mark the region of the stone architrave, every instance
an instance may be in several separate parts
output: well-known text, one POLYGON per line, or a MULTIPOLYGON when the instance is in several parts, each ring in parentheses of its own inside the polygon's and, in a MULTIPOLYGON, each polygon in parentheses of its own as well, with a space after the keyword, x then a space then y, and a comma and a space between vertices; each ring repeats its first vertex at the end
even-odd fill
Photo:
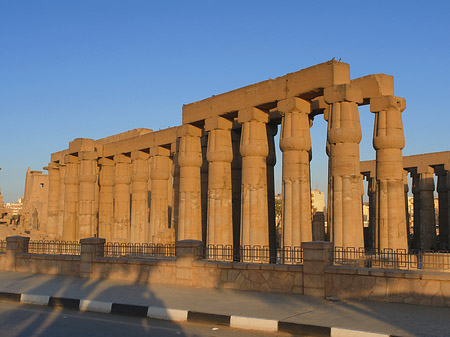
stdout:
POLYGON ((72 241, 77 239, 78 215, 78 192, 79 194, 78 177, 79 164, 77 156, 66 154, 64 160, 66 165, 65 180, 64 178, 65 186, 64 221, 62 239, 66 241, 72 241))
POLYGON ((57 239, 59 203, 60 183, 60 179, 59 164, 51 162, 48 166, 44 168, 48 171, 49 181, 47 215, 47 221, 46 230, 47 238, 51 240, 57 239))
POLYGON ((148 220, 148 180, 149 176, 148 153, 140 151, 133 151, 131 154, 131 165, 132 169, 131 176, 131 203, 130 236, 130 242, 134 243, 143 242, 147 242, 148 220))
POLYGON ((207 245, 212 245, 233 246, 233 241, 232 197, 232 186, 231 163, 233 159, 233 152, 231 136, 231 132, 232 122, 222 117, 213 117, 205 121, 205 131, 209 131, 207 152, 207 156, 209 177, 208 183, 207 232, 207 245))
POLYGON ((202 130, 192 125, 183 125, 177 129, 177 137, 180 138, 179 142, 178 163, 180 170, 179 203, 178 218, 178 240, 202 240, 201 203, 201 185, 200 168, 202 164, 202 157, 200 137, 202 136, 202 130))
POLYGON ((130 195, 131 173, 131 158, 123 154, 114 155, 115 168, 114 166, 114 222, 112 230, 112 241, 127 242, 129 241, 130 227, 130 195))
POLYGON ((382 250, 387 248, 396 249, 408 249, 406 226, 404 191, 402 150, 405 144, 401 112, 406 108, 406 104, 403 98, 392 96, 373 97, 370 101, 370 110, 375 113, 375 118, 373 140, 373 145, 376 151, 376 168, 377 190, 378 214, 378 248, 382 250))
POLYGON ((150 153, 152 160, 152 165, 150 173, 151 181, 151 192, 150 227, 148 241, 155 243, 172 243, 168 241, 167 233, 170 225, 168 215, 169 217, 169 196, 168 181, 171 175, 172 163, 170 159, 170 150, 162 147, 155 147, 150 149, 150 153))
POLYGON ((307 242, 312 241, 312 224, 309 151, 311 150, 310 125, 309 121, 310 103, 302 99, 295 97, 278 102, 278 110, 283 115, 282 120, 280 142, 280 148, 283 154, 282 182, 283 204, 283 235, 285 247, 300 247, 302 242, 307 242))
POLYGON ((364 246, 362 218, 361 182, 359 152, 359 144, 362 136, 357 103, 362 103, 362 93, 360 88, 349 84, 342 84, 324 89, 324 98, 327 103, 332 105, 329 113, 327 139, 330 144, 330 170, 332 217, 333 241, 335 246, 360 248, 364 246))
POLYGON ((449 240, 450 233, 449 228, 449 208, 448 210, 449 202, 449 187, 447 183, 448 179, 449 172, 447 171, 442 166, 435 169, 435 173, 438 175, 437 184, 438 199, 439 211, 439 249, 448 250, 450 241, 449 240))
POLYGON ((57 228, 56 239, 61 240, 63 237, 64 220, 65 206, 65 183, 66 165, 63 163, 58 163, 59 173, 59 191, 58 214, 58 218, 57 222, 58 224, 57 228))
POLYGON ((424 251, 437 248, 436 239, 436 223, 435 218, 434 195, 435 186, 434 181, 434 169, 428 166, 418 167, 417 171, 419 175, 420 211, 420 244, 419 248, 424 251))
POLYGON ((77 240, 83 238, 92 237, 96 234, 97 228, 97 215, 95 211, 95 184, 97 181, 97 160, 98 156, 96 151, 83 151, 79 153, 79 174, 78 178, 79 182, 78 205, 78 227, 77 240))
POLYGON ((99 238, 105 238, 108 242, 112 240, 112 231, 114 220, 114 160, 105 157, 99 160, 100 169, 99 172, 99 183, 100 187, 99 192, 99 238))
POLYGON ((269 243, 268 223, 267 184, 266 159, 269 151, 267 139, 266 124, 268 121, 268 114, 261 110, 256 108, 250 108, 238 111, 238 122, 242 124, 240 151, 242 158, 242 176, 241 199, 241 246, 261 246, 268 247, 269 243))

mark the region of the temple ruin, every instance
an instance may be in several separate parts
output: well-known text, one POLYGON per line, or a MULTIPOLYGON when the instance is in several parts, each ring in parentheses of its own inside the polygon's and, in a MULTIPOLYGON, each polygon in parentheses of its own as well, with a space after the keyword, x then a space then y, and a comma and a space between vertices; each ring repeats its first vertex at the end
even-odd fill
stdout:
MULTIPOLYGON (((351 80, 349 64, 333 60, 273 79, 261 82, 183 106, 182 125, 162 130, 138 129, 99 140, 79 138, 71 141, 68 148, 52 154, 48 167, 48 195, 46 221, 39 228, 49 239, 74 240, 90 237, 99 237, 116 242, 134 242, 171 243, 186 239, 203 241, 206 246, 265 246, 275 249, 276 244, 274 184, 275 142, 279 124, 279 142, 282 155, 283 246, 296 247, 312 240, 311 192, 310 177, 311 144, 310 129, 313 119, 320 115, 328 122, 326 151, 329 158, 328 221, 330 241, 340 247, 364 247, 362 216, 363 175, 370 179, 372 245, 377 248, 408 249, 408 239, 405 206, 404 168, 421 177, 412 193, 421 193, 418 232, 426 250, 430 245, 425 237, 429 227, 427 202, 430 169, 439 166, 438 190, 448 212, 450 161, 426 166, 405 164, 402 158, 404 139, 402 113, 406 106, 405 99, 394 96, 394 77, 379 73, 351 80), (358 108, 362 105, 370 105, 370 110, 375 116, 373 142, 376 153, 376 161, 360 164, 359 145, 362 136, 358 108)), ((448 213, 445 221, 448 233, 448 213)))

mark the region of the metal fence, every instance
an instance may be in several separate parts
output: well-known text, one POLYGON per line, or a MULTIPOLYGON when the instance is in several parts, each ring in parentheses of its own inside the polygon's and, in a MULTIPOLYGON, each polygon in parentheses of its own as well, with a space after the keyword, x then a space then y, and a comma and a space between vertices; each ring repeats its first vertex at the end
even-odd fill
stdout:
POLYGON ((119 243, 109 242, 105 244, 104 255, 106 257, 119 257, 142 258, 157 258, 161 259, 166 258, 175 258, 175 244, 164 244, 142 243, 119 243))
POLYGON ((34 241, 29 241, 28 248, 28 253, 35 254, 45 254, 66 255, 80 255, 81 249, 81 244, 77 241, 57 241, 38 240, 34 241))
POLYGON ((450 271, 450 253, 445 251, 437 252, 424 252, 400 249, 388 249, 365 251, 364 248, 357 248, 349 247, 345 248, 341 247, 335 247, 334 252, 334 265, 341 265, 362 267, 388 269, 417 270, 450 271))
POLYGON ((285 247, 272 250, 267 246, 248 246, 234 247, 230 245, 206 245, 204 252, 204 258, 211 261, 235 262, 254 263, 292 264, 297 265, 303 263, 303 252, 301 247, 285 247))
POLYGON ((6 240, 0 240, 0 253, 2 253, 6 252, 7 245, 6 240))

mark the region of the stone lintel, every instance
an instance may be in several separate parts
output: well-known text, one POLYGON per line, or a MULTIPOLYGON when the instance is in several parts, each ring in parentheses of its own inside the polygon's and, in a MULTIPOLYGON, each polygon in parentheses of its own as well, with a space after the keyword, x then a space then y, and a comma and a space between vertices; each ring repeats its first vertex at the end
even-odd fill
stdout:
POLYGON ((430 166, 426 165, 421 165, 417 166, 417 174, 432 173, 434 173, 434 168, 430 166))
POLYGON ((362 91, 360 87, 350 84, 342 84, 329 87, 324 89, 324 98, 325 102, 330 104, 340 102, 349 102, 362 103, 363 101, 362 91))
POLYGON ((261 122, 266 123, 269 121, 269 116, 267 113, 260 109, 254 107, 250 107, 239 111, 238 114, 238 122, 242 124, 243 123, 251 121, 257 121, 261 122))
POLYGON ((50 170, 52 170, 59 169, 59 165, 57 163, 51 162, 47 165, 47 166, 42 169, 49 171, 50 170))
POLYGON ((70 154, 66 154, 64 157, 64 162, 65 164, 74 163, 78 162, 78 157, 70 154))
POLYGON ((406 107, 406 102, 404 98, 392 96, 382 96, 378 97, 372 98, 370 100, 370 111, 375 113, 381 111, 385 111, 390 107, 394 107, 400 110, 400 112, 404 111, 406 107))
POLYGON ((77 138, 72 141, 69 142, 69 152, 72 153, 84 151, 94 151, 95 149, 95 143, 94 139, 84 138, 77 138))
POLYGON ((362 94, 364 100, 370 99, 376 97, 390 95, 394 95, 394 80, 393 76, 384 74, 373 74, 351 80, 351 84, 355 85, 361 88, 362 94))
POLYGON ((231 130, 232 126, 233 126, 233 122, 223 117, 219 116, 215 116, 213 117, 207 118, 205 121, 205 128, 204 126, 205 131, 209 131, 218 129, 221 130, 231 130))
POLYGON ((150 155, 151 157, 156 156, 170 156, 171 150, 167 149, 163 147, 157 146, 159 147, 152 147, 150 150, 150 155))
POLYGON ((181 137, 189 135, 190 136, 202 137, 202 129, 195 126, 188 124, 186 124, 179 127, 178 126, 177 133, 177 137, 181 137))
POLYGON ((139 151, 132 151, 131 154, 131 160, 140 160, 138 159, 147 160, 149 156, 149 154, 148 153, 141 151, 137 150, 139 151))
POLYGON ((311 104, 307 101, 297 97, 292 97, 287 99, 278 101, 277 106, 277 110, 283 115, 287 113, 294 112, 307 113, 308 115, 311 111, 311 104))
POLYGON ((96 151, 81 151, 83 152, 79 152, 78 157, 81 160, 96 160, 98 157, 98 155, 96 151))
POLYGON ((121 163, 131 163, 131 158, 123 154, 117 154, 115 155, 114 156, 114 162, 121 163))

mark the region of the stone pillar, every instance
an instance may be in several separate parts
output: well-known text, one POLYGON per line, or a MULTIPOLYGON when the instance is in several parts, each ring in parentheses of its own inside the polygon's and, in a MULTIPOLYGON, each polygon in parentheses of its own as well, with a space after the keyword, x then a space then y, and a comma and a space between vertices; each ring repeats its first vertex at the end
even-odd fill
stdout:
POLYGON ((268 211, 268 226, 270 255, 276 258, 277 250, 276 228, 275 213, 275 186, 274 171, 274 167, 276 163, 276 152, 274 138, 278 131, 278 124, 268 123, 266 125, 266 129, 268 145, 268 155, 266 158, 267 182, 267 189, 268 211))
POLYGON ((333 256, 333 244, 330 242, 317 241, 317 242, 302 242, 303 254, 303 279, 304 295, 320 297, 326 297, 326 285, 325 268, 332 264, 333 256))
POLYGON ((200 168, 202 164, 202 155, 200 138, 202 134, 202 130, 192 125, 183 125, 177 129, 177 135, 180 139, 178 157, 178 164, 180 168, 179 206, 178 231, 178 240, 202 240, 201 205, 201 185, 200 168))
POLYGON ((174 238, 170 238, 168 234, 170 232, 169 228, 168 187, 168 181, 171 175, 171 169, 170 150, 162 147, 155 147, 150 149, 150 153, 152 160, 152 165, 150 173, 152 186, 151 187, 151 192, 150 228, 148 240, 149 242, 158 243, 172 243, 174 238))
POLYGON ((78 222, 78 195, 79 191, 78 180, 78 173, 79 167, 78 158, 73 155, 67 154, 64 159, 66 164, 65 185, 65 193, 64 216, 64 224, 62 236, 64 241, 71 241, 76 240, 77 236, 78 222))
POLYGON ((29 237, 15 236, 6 237, 6 241, 7 245, 6 250, 6 257, 5 270, 11 271, 15 271, 16 267, 16 259, 18 254, 24 253, 28 253, 28 246, 30 238, 29 237))
POLYGON ((47 219, 46 229, 47 239, 54 240, 58 238, 58 220, 59 204, 60 182, 60 178, 59 165, 55 163, 51 162, 48 166, 44 168, 48 171, 48 179, 49 183, 48 194, 47 219))
POLYGON ((268 121, 268 114, 257 108, 250 108, 239 111, 238 116, 238 122, 242 124, 242 129, 240 147, 240 152, 242 156, 242 178, 241 201, 241 245, 244 246, 248 245, 253 246, 257 245, 266 247, 269 245, 267 197, 267 185, 266 158, 268 154, 268 146, 266 130, 266 124, 268 121))
POLYGON ((391 248, 392 249, 408 249, 406 228, 403 175, 403 163, 402 152, 405 142, 401 114, 406 107, 405 99, 392 96, 373 97, 370 101, 370 110, 375 113, 375 118, 373 140, 373 145, 376 151, 377 201, 378 199, 378 225, 379 249, 391 248))
POLYGON ((58 211, 57 230, 56 239, 61 240, 63 236, 65 205, 65 182, 66 166, 63 162, 58 164, 59 172, 59 194, 58 211))
POLYGON ((101 158, 99 161, 100 168, 99 173, 99 183, 100 187, 99 194, 99 237, 104 238, 108 241, 112 241, 112 231, 114 220, 114 192, 113 188, 114 184, 114 160, 107 158, 101 158))
POLYGON ((131 217, 130 221, 131 225, 130 232, 130 242, 134 243, 143 242, 147 242, 149 225, 148 222, 148 180, 149 176, 148 153, 140 151, 132 151, 131 156, 132 169, 131 172, 131 217))
POLYGON ((437 184, 438 199, 439 209, 439 249, 444 250, 448 250, 450 241, 449 238, 450 234, 449 227, 449 211, 448 207, 449 203, 449 189, 447 184, 448 178, 448 172, 442 167, 438 167, 435 171, 438 177, 437 184))
POLYGON ((95 257, 104 257, 104 250, 105 238, 97 238, 93 237, 91 238, 84 238, 80 240, 81 247, 80 262, 80 277, 90 278, 92 274, 92 262, 95 257))
POLYGON ((278 110, 283 114, 280 141, 280 148, 283 153, 282 184, 283 202, 283 228, 284 246, 291 247, 300 247, 301 243, 312 241, 312 224, 309 151, 311 150, 310 125, 309 120, 310 106, 309 102, 299 98, 292 98, 278 102, 278 110))
POLYGON ((130 222, 130 194, 131 172, 131 160, 127 155, 119 154, 114 156, 115 167, 114 168, 114 222, 112 230, 112 241, 127 242, 129 241, 130 222))
POLYGON ((327 138, 330 145, 330 155, 331 195, 332 215, 333 241, 336 246, 361 248, 364 244, 363 237, 361 193, 361 182, 359 152, 359 143, 362 137, 357 103, 362 103, 362 94, 360 88, 347 84, 343 84, 324 89, 324 98, 326 102, 332 105, 328 118, 328 127, 327 138))
POLYGON ((434 179, 433 175, 434 171, 431 167, 425 166, 427 167, 419 167, 418 171, 420 178, 419 182, 420 196, 420 249, 423 250, 437 249, 436 234, 435 209, 434 206, 434 179))
POLYGON ((95 184, 97 181, 97 160, 98 156, 96 151, 83 151, 79 153, 79 173, 78 214, 78 228, 77 239, 96 236, 97 232, 97 215, 95 211, 95 184))
POLYGON ((208 163, 207 158, 208 136, 207 132, 203 131, 203 135, 201 138, 202 160, 201 171, 201 209, 202 231, 202 242, 205 244, 207 240, 207 220, 208 198, 208 163))
POLYGON ((420 176, 415 168, 415 170, 411 171, 412 183, 413 203, 414 215, 413 214, 414 231, 412 249, 420 249, 421 243, 421 226, 420 219, 421 221, 420 210, 421 210, 420 203, 420 188, 419 184, 420 180, 420 176))
POLYGON ((213 117, 205 120, 205 131, 209 131, 208 141, 207 156, 209 177, 208 184, 207 230, 207 245, 214 245, 233 246, 233 241, 232 197, 232 187, 231 164, 233 157, 233 152, 231 136, 231 132, 232 122, 222 117, 213 117))
POLYGON ((241 129, 237 127, 240 126, 236 121, 235 126, 231 131, 231 135, 233 152, 233 159, 231 164, 232 178, 232 204, 233 238, 233 246, 237 252, 240 245, 240 235, 241 231, 240 227, 241 207, 241 192, 242 170, 242 157, 240 153, 240 147, 241 129))

